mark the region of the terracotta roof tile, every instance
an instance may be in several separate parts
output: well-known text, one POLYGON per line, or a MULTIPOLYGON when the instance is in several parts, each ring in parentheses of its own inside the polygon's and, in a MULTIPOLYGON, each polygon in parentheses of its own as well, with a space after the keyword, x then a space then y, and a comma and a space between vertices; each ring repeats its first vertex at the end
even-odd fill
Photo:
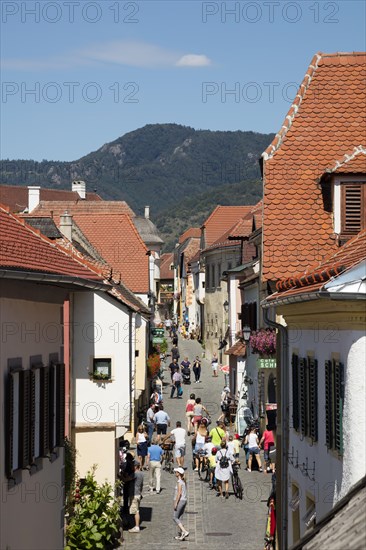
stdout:
POLYGON ((246 345, 245 343, 241 341, 237 341, 234 345, 224 352, 225 355, 244 356, 246 355, 246 345))
POLYGON ((208 248, 216 242, 227 232, 244 216, 249 214, 254 205, 248 206, 220 206, 219 204, 203 224, 205 231, 205 248, 208 248))
POLYGON ((197 227, 192 227, 188 229, 179 237, 179 243, 182 244, 186 239, 191 238, 200 238, 201 236, 201 228, 197 227))
POLYGON ((89 214, 127 214, 134 217, 134 213, 127 203, 123 201, 86 201, 82 200, 72 201, 68 200, 50 201, 41 200, 39 204, 32 212, 32 216, 52 216, 58 225, 60 216, 67 210, 73 216, 78 213, 89 214))
POLYGON ((90 264, 76 256, 72 257, 69 252, 53 241, 50 240, 35 229, 25 223, 24 219, 12 214, 4 207, 0 206, 0 231, 1 235, 0 258, 0 266, 3 268, 24 271, 29 271, 41 273, 56 274, 103 282, 103 278, 100 273, 96 273, 90 264))
POLYGON ((135 293, 141 293, 146 294, 149 290, 148 261, 147 249, 135 227, 129 215, 125 214, 82 213, 78 212, 71 212, 75 221, 87 238, 93 245, 112 268, 114 273, 120 273, 123 283, 135 293))
POLYGON ((174 278, 174 270, 170 269, 171 264, 174 263, 174 253, 165 253, 161 255, 160 260, 160 279, 163 280, 173 280, 174 278))
MULTIPOLYGON (((12 212, 23 212, 28 206, 28 188, 23 186, 0 185, 0 203, 8 206, 12 212)), ((102 202, 102 198, 96 193, 86 193, 86 200, 80 199, 80 198, 77 192, 65 190, 40 188, 40 201, 69 201, 73 203, 80 201, 87 202, 91 201, 102 202)))
POLYGON ((303 266, 319 262, 338 247, 333 237, 332 213, 325 211, 319 180, 327 170, 347 173, 364 171, 364 152, 366 148, 366 117, 365 113, 366 95, 365 81, 366 73, 366 53, 315 54, 296 98, 287 115, 286 122, 264 153, 264 179, 263 278, 275 280, 289 276, 303 266), (294 251, 288 247, 293 243, 302 244, 294 251))
POLYGON ((285 279, 279 280, 276 284, 278 292, 270 297, 271 300, 281 296, 286 296, 306 292, 306 293, 318 290, 330 279, 351 268, 366 259, 366 230, 364 230, 347 242, 334 253, 319 263, 310 267, 305 270, 285 279))

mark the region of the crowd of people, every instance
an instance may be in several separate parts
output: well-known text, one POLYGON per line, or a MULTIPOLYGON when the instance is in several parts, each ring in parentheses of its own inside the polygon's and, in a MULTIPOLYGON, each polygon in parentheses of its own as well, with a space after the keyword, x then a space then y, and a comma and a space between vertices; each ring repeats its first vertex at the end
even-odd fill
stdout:
MULTIPOLYGON (((151 397, 145 420, 138 428, 136 434, 136 454, 127 453, 121 464, 121 478, 123 483, 124 506, 123 511, 134 517, 134 526, 128 530, 132 533, 140 532, 140 519, 139 508, 143 491, 143 471, 149 471, 149 493, 158 495, 161 491, 161 475, 166 445, 170 443, 173 450, 176 482, 173 504, 173 519, 178 529, 177 540, 184 540, 190 535, 183 523, 183 515, 187 504, 186 461, 189 445, 192 455, 195 473, 199 471, 200 454, 204 454, 209 470, 209 488, 216 491, 216 496, 226 501, 229 497, 229 482, 233 473, 233 467, 235 463, 240 467, 240 448, 244 454, 247 472, 252 472, 253 457, 255 457, 259 472, 263 471, 260 455, 261 445, 264 451, 265 472, 271 472, 273 467, 270 463, 270 450, 274 443, 273 434, 269 425, 260 438, 257 427, 253 426, 241 438, 239 434, 232 434, 224 421, 231 396, 229 386, 224 386, 221 395, 221 414, 213 427, 208 408, 202 401, 201 397, 194 392, 189 393, 185 406, 185 422, 181 420, 176 421, 175 427, 171 430, 171 420, 164 408, 161 394, 155 390, 151 397)), ((179 363, 178 337, 171 324, 167 329, 171 335, 172 345, 171 362, 169 366, 171 381, 170 399, 182 399, 183 373, 192 367, 196 384, 201 382, 201 361, 197 355, 191 364, 187 356, 179 363)), ((218 361, 215 353, 212 360, 212 376, 217 376, 218 361)))

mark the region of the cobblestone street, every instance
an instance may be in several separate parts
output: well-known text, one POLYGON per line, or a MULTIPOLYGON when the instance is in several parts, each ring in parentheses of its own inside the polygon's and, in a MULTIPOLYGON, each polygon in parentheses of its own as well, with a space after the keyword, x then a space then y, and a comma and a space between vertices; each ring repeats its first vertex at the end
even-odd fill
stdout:
MULTIPOLYGON (((262 550, 267 510, 266 504, 270 489, 271 477, 256 471, 246 472, 244 468, 245 461, 242 449, 240 459, 244 467, 240 472, 244 492, 243 501, 236 500, 230 484, 230 498, 224 501, 216 496, 216 492, 209 490, 208 484, 199 480, 197 473, 192 471, 191 456, 191 447, 188 442, 186 460, 185 464, 188 468, 186 472, 188 495, 188 502, 183 521, 190 534, 187 540, 183 542, 174 540, 176 528, 172 518, 173 512, 173 497, 176 477, 163 470, 162 475, 162 490, 160 494, 148 494, 148 472, 145 473, 144 488, 144 495, 141 505, 141 529, 140 534, 125 532, 123 549, 146 547, 150 550, 176 548, 202 549, 251 550, 262 550)), ((186 400, 191 392, 202 398, 202 402, 208 409, 212 418, 211 428, 220 414, 220 394, 224 384, 224 375, 220 372, 218 378, 213 378, 209 361, 203 359, 202 366, 201 383, 183 386, 184 392, 182 399, 170 399, 170 385, 164 386, 164 406, 171 419, 171 429, 175 427, 175 421, 180 420, 185 428, 185 406, 186 400)), ((191 362, 196 355, 202 356, 202 348, 198 342, 179 338, 180 362, 186 354, 191 362)), ((169 372, 166 372, 164 382, 170 381, 169 372)))

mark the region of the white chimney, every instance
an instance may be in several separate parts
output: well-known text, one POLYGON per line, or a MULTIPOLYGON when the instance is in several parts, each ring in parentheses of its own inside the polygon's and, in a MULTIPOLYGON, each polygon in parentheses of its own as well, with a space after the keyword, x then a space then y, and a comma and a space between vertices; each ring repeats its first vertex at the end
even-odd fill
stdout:
POLYGON ((59 228, 62 234, 71 242, 72 240, 72 215, 69 214, 66 210, 63 215, 60 216, 60 224, 59 228))
POLYGON ((72 191, 78 193, 81 199, 85 199, 86 197, 86 186, 85 181, 79 180, 74 180, 72 183, 72 191))
POLYGON ((37 207, 40 201, 40 186, 28 186, 28 212, 30 212, 35 208, 37 207))
POLYGON ((148 218, 149 220, 150 208, 149 206, 145 206, 145 212, 144 216, 147 220, 148 218))

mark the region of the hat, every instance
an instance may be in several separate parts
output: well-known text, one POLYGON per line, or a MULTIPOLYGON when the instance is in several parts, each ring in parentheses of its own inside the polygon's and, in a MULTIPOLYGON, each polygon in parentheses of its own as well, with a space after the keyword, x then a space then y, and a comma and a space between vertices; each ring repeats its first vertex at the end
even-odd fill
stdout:
POLYGON ((177 467, 179 468, 174 468, 174 472, 178 472, 179 474, 184 475, 185 472, 183 468, 181 467, 177 467))

